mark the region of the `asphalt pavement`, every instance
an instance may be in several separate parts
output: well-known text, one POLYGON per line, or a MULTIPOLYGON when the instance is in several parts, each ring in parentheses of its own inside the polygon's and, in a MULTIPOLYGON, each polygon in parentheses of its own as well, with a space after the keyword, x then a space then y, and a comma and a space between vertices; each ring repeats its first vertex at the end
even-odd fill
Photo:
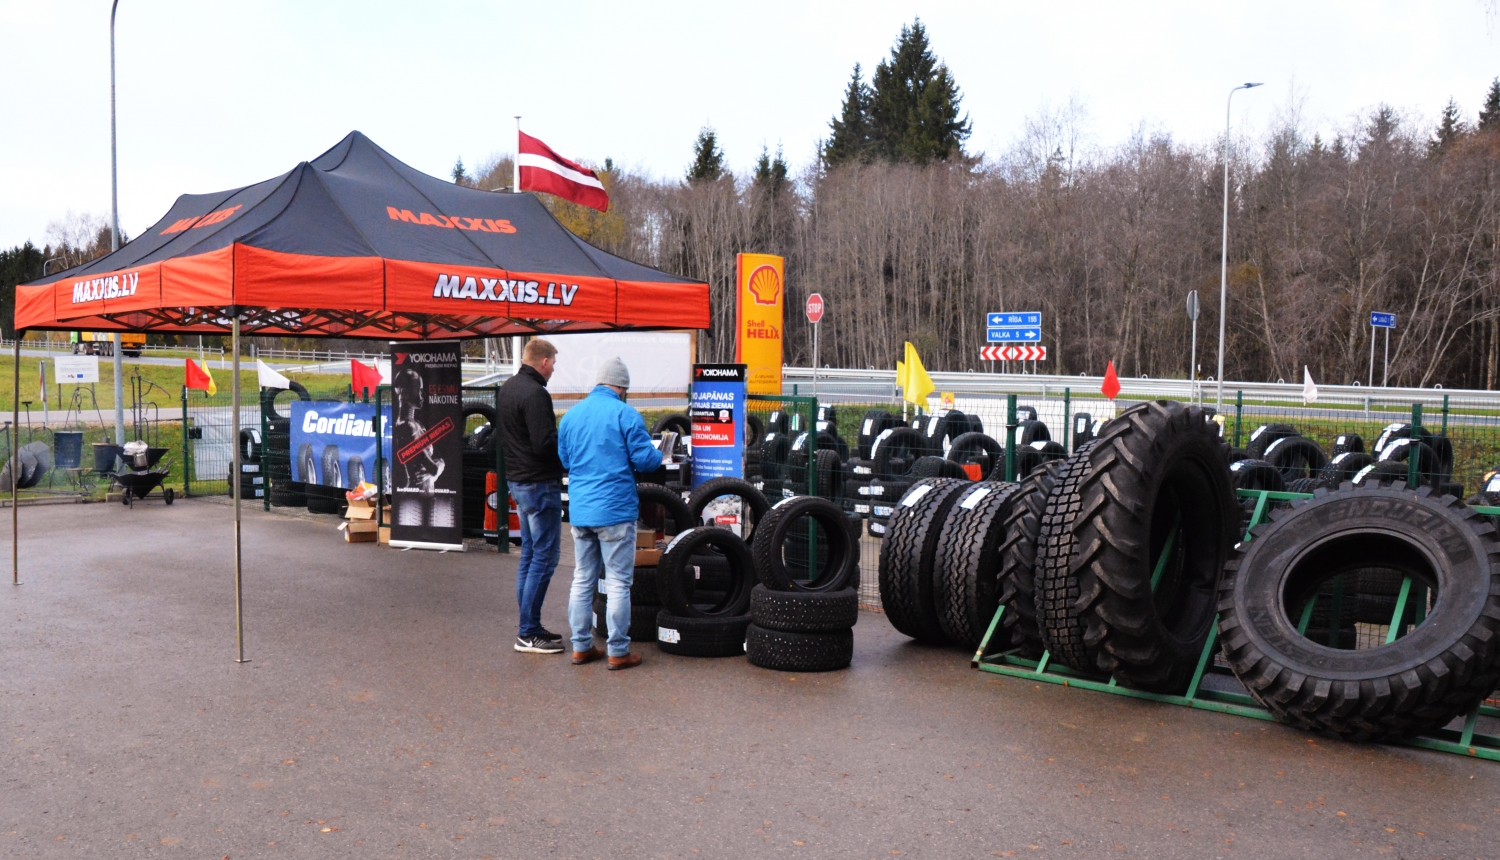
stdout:
MULTIPOLYGON (((759 670, 742 659, 675 658, 643 644, 644 665, 623 673, 515 651, 514 556, 482 551, 445 555, 342 543, 334 518, 245 512, 245 664, 235 663, 230 511, 221 501, 186 500, 168 508, 160 503, 22 508, 21 587, 0 584, 0 725, 0 857, 271 857, 985 857, 1292 858, 1497 856, 1500 764, 1410 749, 1339 743, 1268 723, 977 673, 961 652, 912 645, 875 612, 861 612, 852 669, 822 675, 759 670)), ((567 559, 545 603, 545 624, 564 631, 567 559)))

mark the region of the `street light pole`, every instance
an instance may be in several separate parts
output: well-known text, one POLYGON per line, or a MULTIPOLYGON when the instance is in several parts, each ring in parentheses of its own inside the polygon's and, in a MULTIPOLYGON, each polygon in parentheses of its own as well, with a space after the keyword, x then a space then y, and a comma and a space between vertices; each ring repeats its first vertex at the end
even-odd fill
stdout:
MULTIPOLYGON (((111 12, 110 31, 111 141, 111 251, 117 251, 119 247, 118 193, 115 89, 115 23, 118 0, 113 0, 111 12)), ((115 440, 117 445, 123 445, 125 441, 123 395, 122 337, 117 331, 112 337, 115 413, 115 440)))
POLYGON ((1226 325, 1227 287, 1227 246, 1229 187, 1229 156, 1230 110, 1234 93, 1239 90, 1261 86, 1261 83, 1246 83, 1231 89, 1226 104, 1226 128, 1223 149, 1224 173, 1224 190, 1221 259, 1221 284, 1217 378, 1217 410, 1222 414, 1226 325))

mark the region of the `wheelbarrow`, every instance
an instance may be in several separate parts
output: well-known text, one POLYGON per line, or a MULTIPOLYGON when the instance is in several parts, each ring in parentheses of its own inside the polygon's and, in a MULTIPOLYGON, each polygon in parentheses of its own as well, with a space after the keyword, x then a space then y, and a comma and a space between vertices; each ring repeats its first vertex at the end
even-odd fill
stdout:
POLYGON ((122 488, 121 499, 122 503, 132 508, 135 500, 145 500, 154 489, 161 488, 161 496, 167 505, 173 504, 175 498, 173 488, 161 486, 169 474, 169 466, 162 467, 136 471, 130 470, 112 473, 112 477, 122 488))

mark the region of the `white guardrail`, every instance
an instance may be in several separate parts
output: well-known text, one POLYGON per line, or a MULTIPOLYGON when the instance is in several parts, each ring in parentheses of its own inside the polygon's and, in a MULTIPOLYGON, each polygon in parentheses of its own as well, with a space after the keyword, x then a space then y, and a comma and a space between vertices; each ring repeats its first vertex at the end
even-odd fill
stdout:
MULTIPOLYGON (((1318 398, 1308 406, 1358 406, 1366 409, 1422 403, 1425 408, 1442 406, 1446 395, 1450 408, 1500 409, 1500 392, 1462 389, 1375 387, 1317 384, 1318 398)), ((1069 388, 1074 396, 1098 396, 1103 382, 1103 376, 1081 376, 953 372, 930 372, 936 391, 970 395, 1024 394, 1057 397, 1069 388)), ((868 396, 872 401, 898 399, 894 370, 817 369, 798 367, 786 367, 783 372, 784 383, 797 385, 800 393, 846 398, 868 396)), ((1214 381, 1120 377, 1120 398, 1133 400, 1168 399, 1215 404, 1218 387, 1214 381)), ((1235 381, 1226 381, 1223 388, 1225 408, 1232 408, 1237 393, 1242 393, 1244 401, 1304 402, 1302 384, 1235 381)))

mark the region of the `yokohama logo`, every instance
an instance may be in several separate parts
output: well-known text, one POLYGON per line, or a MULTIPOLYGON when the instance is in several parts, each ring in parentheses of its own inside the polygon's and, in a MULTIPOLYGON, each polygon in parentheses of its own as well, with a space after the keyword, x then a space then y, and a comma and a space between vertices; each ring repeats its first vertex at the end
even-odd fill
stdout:
POLYGON ((579 288, 577 284, 548 283, 543 293, 540 283, 536 281, 465 277, 457 275, 439 274, 433 293, 434 297, 483 301, 570 306, 579 288))
POLYGON ((1002 360, 1046 360, 1046 348, 1042 346, 1022 345, 1014 346, 990 346, 982 347, 980 351, 980 358, 987 361, 1002 360))
POLYGON ((73 304, 131 296, 136 293, 138 286, 139 272, 129 272, 118 275, 74 282, 72 300, 73 304))

